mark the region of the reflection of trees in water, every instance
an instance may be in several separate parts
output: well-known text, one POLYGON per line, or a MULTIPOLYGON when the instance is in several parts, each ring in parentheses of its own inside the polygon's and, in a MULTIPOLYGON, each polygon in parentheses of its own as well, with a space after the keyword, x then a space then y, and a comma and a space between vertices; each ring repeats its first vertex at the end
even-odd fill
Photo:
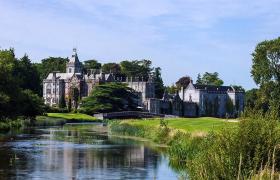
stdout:
POLYGON ((155 174, 157 174, 157 169, 161 159, 157 152, 138 143, 140 142, 108 138, 109 137, 83 131, 52 131, 50 136, 43 138, 36 135, 33 137, 25 137, 15 142, 9 147, 0 146, 0 178, 7 179, 18 177, 28 179, 35 177, 69 179, 75 178, 80 179, 93 177, 98 179, 103 178, 116 178, 150 179, 155 174), (101 144, 94 144, 97 141, 103 140, 101 144))
POLYGON ((57 159, 61 158, 58 162, 63 162, 63 166, 56 166, 55 168, 63 168, 62 171, 69 177, 76 177, 79 170, 90 172, 93 174, 111 175, 112 173, 118 176, 125 176, 137 178, 146 178, 150 170, 156 170, 161 157, 157 156, 156 152, 144 147, 143 145, 140 145, 134 141, 129 141, 118 138, 116 139, 110 139, 106 136, 94 133, 90 133, 86 131, 54 131, 53 134, 56 140, 57 138, 63 140, 64 137, 67 141, 91 144, 97 144, 97 147, 91 146, 87 148, 78 148, 83 144, 69 147, 69 143, 65 142, 61 142, 66 145, 64 149, 50 148, 43 153, 48 156, 47 160, 47 164, 52 165, 57 164, 57 159), (95 143, 100 141, 102 139, 102 143, 95 143), (102 145, 99 148, 98 145, 102 145))

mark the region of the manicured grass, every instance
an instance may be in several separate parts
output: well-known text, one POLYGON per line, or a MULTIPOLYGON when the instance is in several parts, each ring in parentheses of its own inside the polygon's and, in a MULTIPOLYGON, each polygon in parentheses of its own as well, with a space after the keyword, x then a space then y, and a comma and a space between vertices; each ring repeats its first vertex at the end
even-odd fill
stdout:
MULTIPOLYGON (((236 126, 237 122, 227 122, 227 120, 223 119, 208 117, 202 117, 198 118, 172 118, 166 119, 168 124, 168 127, 175 129, 179 129, 184 131, 193 132, 206 132, 218 130, 226 126, 236 126)), ((160 124, 160 119, 151 119, 147 120, 126 120, 122 121, 122 123, 126 123, 138 125, 153 126, 159 126, 160 124)))
POLYGON ((97 121, 98 119, 92 116, 86 115, 87 114, 75 113, 47 113, 48 118, 49 117, 58 118, 62 118, 67 120, 78 121, 97 121))

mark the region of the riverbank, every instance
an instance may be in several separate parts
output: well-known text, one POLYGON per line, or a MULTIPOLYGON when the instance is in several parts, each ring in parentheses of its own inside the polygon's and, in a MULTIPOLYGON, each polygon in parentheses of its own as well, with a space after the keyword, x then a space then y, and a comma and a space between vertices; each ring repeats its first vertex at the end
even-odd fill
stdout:
POLYGON ((85 114, 77 113, 47 113, 46 116, 37 116, 36 118, 35 125, 38 126, 52 126, 63 125, 67 123, 78 123, 95 122, 101 122, 103 121, 91 116, 85 114))
POLYGON ((17 120, 9 120, 1 121, 0 124, 0 132, 6 132, 12 129, 17 129, 21 127, 22 127, 23 123, 23 120, 19 119, 15 119, 17 120))
POLYGON ((279 171, 278 167, 275 163, 275 157, 280 157, 280 152, 276 151, 280 143, 280 130, 278 124, 278 120, 273 116, 267 115, 255 114, 249 118, 240 120, 240 123, 232 122, 225 122, 225 120, 221 120, 216 124, 206 119, 199 119, 196 124, 194 119, 190 120, 186 119, 148 120, 136 120, 114 121, 109 123, 110 133, 128 136, 135 136, 149 139, 154 142, 167 145, 168 147, 168 155, 170 158, 170 163, 173 168, 179 171, 186 171, 191 179, 237 179, 238 176, 241 179, 250 179, 256 177, 265 177, 263 176, 274 177, 279 171), (198 135, 197 132, 203 132, 198 135))

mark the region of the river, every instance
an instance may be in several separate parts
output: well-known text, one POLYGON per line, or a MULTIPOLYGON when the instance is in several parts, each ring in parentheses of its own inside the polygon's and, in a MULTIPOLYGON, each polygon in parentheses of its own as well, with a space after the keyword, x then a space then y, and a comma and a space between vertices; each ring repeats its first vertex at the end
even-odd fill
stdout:
POLYGON ((164 154, 164 148, 145 142, 139 140, 135 140, 113 136, 108 136, 106 129, 100 125, 95 124, 93 125, 69 124, 62 127, 36 128, 23 130, 19 132, 12 132, 0 135, 0 179, 8 179, 27 180, 32 179, 36 180, 43 179, 53 180, 104 179, 158 179, 167 180, 178 179, 180 176, 169 167, 169 160, 164 154))

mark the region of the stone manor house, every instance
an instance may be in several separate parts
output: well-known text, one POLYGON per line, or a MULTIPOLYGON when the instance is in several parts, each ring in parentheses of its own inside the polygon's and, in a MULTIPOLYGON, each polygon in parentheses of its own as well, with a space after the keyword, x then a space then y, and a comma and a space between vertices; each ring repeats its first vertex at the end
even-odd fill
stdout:
POLYGON ((232 117, 237 116, 244 108, 244 92, 237 90, 230 86, 221 86, 199 85, 193 84, 192 82, 185 88, 183 88, 175 94, 169 94, 165 92, 162 99, 155 99, 155 83, 152 77, 145 81, 138 78, 127 78, 123 79, 117 78, 112 73, 106 74, 102 72, 94 71, 86 74, 82 72, 82 63, 79 61, 77 53, 75 49, 73 49, 73 53, 66 66, 66 73, 54 72, 50 73, 47 78, 43 80, 43 96, 45 103, 51 106, 57 106, 61 98, 68 98, 71 88, 75 88, 78 89, 80 98, 87 97, 95 86, 102 83, 113 82, 122 82, 128 84, 129 87, 135 90, 138 96, 138 104, 144 111, 156 114, 162 114, 178 116, 191 117, 203 116, 226 117, 224 116, 232 117))

